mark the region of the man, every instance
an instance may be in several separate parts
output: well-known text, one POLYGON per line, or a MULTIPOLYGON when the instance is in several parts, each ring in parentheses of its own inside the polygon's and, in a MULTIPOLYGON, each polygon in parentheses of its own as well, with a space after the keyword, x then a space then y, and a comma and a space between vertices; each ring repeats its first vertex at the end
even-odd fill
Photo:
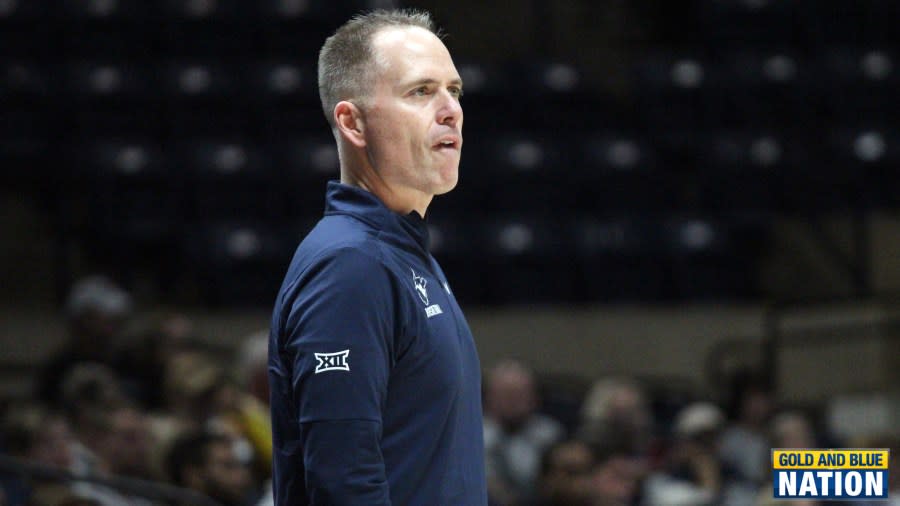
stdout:
POLYGON ((328 184, 325 215, 299 246, 277 298, 271 326, 269 368, 274 447, 274 493, 276 505, 408 505, 477 506, 486 504, 480 387, 480 366, 471 333, 441 269, 427 250, 428 236, 424 217, 434 195, 446 193, 456 186, 462 139, 461 80, 447 49, 436 35, 427 13, 404 11, 377 11, 351 19, 326 41, 319 55, 319 87, 324 110, 337 141, 342 181, 328 184))

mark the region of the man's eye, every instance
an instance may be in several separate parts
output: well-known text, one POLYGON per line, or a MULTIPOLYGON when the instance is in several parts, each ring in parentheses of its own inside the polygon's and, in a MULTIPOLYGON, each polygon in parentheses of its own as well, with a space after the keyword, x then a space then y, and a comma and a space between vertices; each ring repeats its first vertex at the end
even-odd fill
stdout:
POLYGON ((428 94, 428 90, 424 87, 420 87, 415 90, 414 93, 417 96, 424 96, 428 94))
POLYGON ((461 88, 457 88, 453 87, 455 88, 450 88, 450 93, 457 97, 462 97, 464 93, 462 89, 461 88))

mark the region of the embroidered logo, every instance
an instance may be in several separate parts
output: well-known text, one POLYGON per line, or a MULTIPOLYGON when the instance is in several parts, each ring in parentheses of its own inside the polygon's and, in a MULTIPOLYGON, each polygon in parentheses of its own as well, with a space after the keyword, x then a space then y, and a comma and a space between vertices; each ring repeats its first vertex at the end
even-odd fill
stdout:
POLYGON ((424 277, 417 275, 414 270, 411 269, 413 277, 414 285, 415 289, 423 303, 428 307, 429 299, 426 287, 427 281, 424 277))
POLYGON ((316 353, 314 354, 317 361, 317 365, 314 373, 317 374, 321 372, 336 370, 350 371, 348 361, 349 349, 333 353, 316 353))
POLYGON ((415 290, 422 302, 424 303, 426 316, 429 318, 444 313, 438 304, 429 305, 429 298, 426 286, 427 286, 427 280, 423 276, 419 276, 413 269, 411 269, 413 280, 415 290))

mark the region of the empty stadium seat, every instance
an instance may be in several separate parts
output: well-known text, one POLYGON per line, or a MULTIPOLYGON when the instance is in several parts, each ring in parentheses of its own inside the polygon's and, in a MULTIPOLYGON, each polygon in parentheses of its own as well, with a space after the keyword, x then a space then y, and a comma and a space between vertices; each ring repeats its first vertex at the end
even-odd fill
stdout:
POLYGON ((52 88, 53 80, 52 70, 48 66, 25 60, 10 60, 3 63, 0 67, 0 96, 7 100, 26 101, 34 101, 48 98, 52 88))
POLYGON ((106 23, 110 26, 118 24, 128 26, 135 22, 143 23, 159 14, 154 4, 137 0, 64 0, 58 3, 62 12, 70 22, 75 21, 80 23, 89 22, 106 23))
POLYGON ((669 254, 671 296, 677 299, 715 301, 722 297, 737 298, 748 298, 758 294, 758 277, 756 261, 758 257, 759 238, 754 228, 748 226, 740 227, 728 221, 701 216, 683 216, 665 220, 663 224, 664 245, 669 254))
POLYGON ((488 300, 487 285, 484 277, 487 270, 480 241, 473 240, 473 236, 477 237, 479 228, 475 221, 462 219, 463 214, 457 216, 441 213, 439 201, 443 198, 438 196, 429 208, 428 225, 430 250, 440 264, 450 282, 451 288, 458 300, 468 304, 482 304, 488 300))
POLYGON ((718 78, 716 68, 703 58, 695 54, 656 53, 648 55, 637 62, 634 66, 631 77, 636 94, 637 112, 646 126, 654 129, 669 130, 694 130, 703 126, 712 121, 714 92, 717 90, 714 84, 718 78))
POLYGON ((804 26, 800 23, 803 19, 797 7, 797 2, 773 0, 701 0, 698 4, 698 17, 705 33, 718 47, 723 46, 784 44, 795 42, 804 35, 804 26))
POLYGON ((896 171, 900 158, 900 130, 873 125, 852 128, 846 127, 836 129, 829 138, 829 154, 846 167, 847 175, 855 183, 853 187, 857 190, 856 200, 861 208, 875 209, 887 207, 896 209, 900 204, 900 196, 896 193, 900 186, 900 176, 896 171))
POLYGON ((579 279, 577 291, 584 300, 608 302, 633 302, 662 300, 665 294, 665 259, 660 255, 659 232, 653 220, 637 219, 627 216, 600 218, 587 217, 574 220, 568 225, 575 243, 579 279))
POLYGON ((67 90, 76 100, 97 99, 114 100, 137 99, 144 99, 148 98, 155 86, 150 69, 123 62, 80 62, 67 67, 67 90))
POLYGON ((740 51, 723 56, 726 62, 721 75, 724 94, 720 96, 716 104, 716 113, 726 120, 729 126, 754 125, 806 125, 814 121, 818 103, 812 84, 822 78, 815 74, 816 67, 789 49, 784 47, 763 51, 740 51))
POLYGON ((828 107, 837 122, 842 123, 857 121, 897 122, 897 115, 900 110, 900 106, 894 98, 900 82, 900 60, 897 53, 886 46, 863 48, 839 48, 830 50, 822 56, 829 77, 821 82, 827 101, 828 107))
POLYGON ((570 302, 576 299, 576 272, 574 268, 571 237, 564 229, 560 218, 521 215, 508 217, 487 220, 482 229, 484 248, 481 263, 487 297, 494 302, 507 303, 570 302))
POLYGON ((215 305, 230 306, 262 306, 271 304, 277 292, 296 244, 289 228, 261 225, 255 222, 235 221, 225 221, 206 224, 200 224, 187 228, 182 239, 182 245, 188 277, 201 292, 206 300, 215 305))
POLYGON ((236 139, 219 138, 194 141, 181 147, 179 159, 183 168, 189 176, 188 219, 196 220, 247 219, 258 219, 265 222, 279 217, 284 210, 280 181, 276 177, 270 161, 258 147, 236 139))

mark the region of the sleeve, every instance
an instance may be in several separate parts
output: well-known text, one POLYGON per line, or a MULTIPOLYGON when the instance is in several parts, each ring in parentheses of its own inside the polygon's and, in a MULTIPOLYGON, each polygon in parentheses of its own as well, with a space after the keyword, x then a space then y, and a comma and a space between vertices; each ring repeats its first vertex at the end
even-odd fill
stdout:
POLYGON ((364 252, 353 249, 344 249, 321 261, 292 305, 286 327, 287 349, 293 360, 292 376, 294 403, 301 435, 307 492, 312 504, 347 505, 386 505, 390 503, 387 479, 381 451, 382 417, 397 325, 395 313, 396 302, 391 274, 381 262, 364 252))

